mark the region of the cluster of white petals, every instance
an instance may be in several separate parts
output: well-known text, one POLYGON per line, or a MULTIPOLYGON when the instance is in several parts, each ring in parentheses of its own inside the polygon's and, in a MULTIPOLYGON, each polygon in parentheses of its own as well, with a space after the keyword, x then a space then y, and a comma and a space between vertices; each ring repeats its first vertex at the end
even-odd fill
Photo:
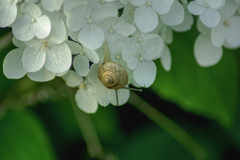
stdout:
POLYGON ((0 28, 12 27, 13 35, 13 43, 17 48, 9 52, 6 56, 3 63, 3 72, 7 78, 18 79, 26 75, 32 80, 41 82, 53 80, 56 76, 63 78, 67 86, 72 87, 78 87, 75 97, 76 102, 79 108, 87 113, 94 113, 98 110, 98 105, 105 106, 110 104, 115 105, 122 105, 128 102, 130 94, 129 89, 118 89, 116 94, 116 90, 106 88, 99 79, 97 74, 99 66, 104 62, 104 53, 102 45, 105 41, 111 53, 109 58, 114 62, 121 64, 126 70, 128 74, 128 83, 126 86, 132 85, 136 87, 150 87, 155 81, 157 70, 154 60, 159 60, 166 71, 171 71, 172 59, 170 50, 168 47, 173 41, 173 31, 182 32, 190 30, 194 22, 193 15, 198 16, 197 27, 200 33, 196 40, 194 48, 194 55, 198 64, 201 66, 206 67, 214 65, 221 60, 223 53, 223 47, 234 49, 240 47, 240 0, 193 0, 189 4, 187 0, 24 0, 0 0, 0 28))

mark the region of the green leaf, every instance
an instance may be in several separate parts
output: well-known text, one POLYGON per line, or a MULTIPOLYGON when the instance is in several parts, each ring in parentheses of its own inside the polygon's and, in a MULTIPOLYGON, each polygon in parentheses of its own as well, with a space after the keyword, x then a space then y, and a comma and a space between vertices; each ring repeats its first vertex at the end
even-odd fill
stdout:
POLYGON ((185 110, 197 114, 219 121, 222 125, 226 126, 230 125, 235 115, 236 110, 239 97, 239 70, 238 59, 234 50, 224 50, 223 56, 219 63, 212 67, 205 68, 198 66, 198 65, 194 57, 193 50, 194 42, 198 33, 194 30, 184 33, 175 33, 173 45, 170 45, 170 49, 172 56, 172 67, 169 73, 164 71, 157 60, 158 70, 155 82, 152 86, 152 90, 161 97, 169 101, 174 102, 180 107, 185 110))
POLYGON ((31 113, 26 111, 16 112, 12 111, 8 111, 5 117, 0 120, 0 159, 5 160, 52 160, 56 159, 52 149, 50 143, 43 126, 37 117, 31 113))

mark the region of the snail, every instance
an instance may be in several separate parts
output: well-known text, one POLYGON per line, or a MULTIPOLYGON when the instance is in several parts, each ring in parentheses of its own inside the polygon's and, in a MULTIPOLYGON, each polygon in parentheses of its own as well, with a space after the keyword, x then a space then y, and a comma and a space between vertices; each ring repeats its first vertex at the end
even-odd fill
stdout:
POLYGON ((125 87, 128 83, 128 75, 127 71, 121 64, 111 61, 110 51, 105 42, 103 42, 104 54, 104 61, 99 67, 98 71, 98 75, 99 79, 103 85, 107 88, 111 89, 115 89, 116 93, 117 106, 118 104, 118 94, 117 90, 123 88, 132 90, 141 91, 141 88, 140 90, 132 88, 129 88, 125 87))
POLYGON ((106 87, 110 89, 120 89, 126 86, 128 82, 128 74, 126 70, 121 64, 114 62, 112 62, 110 56, 110 52, 105 42, 103 43, 104 53, 104 61, 100 66, 98 70, 98 76, 102 84, 106 87))

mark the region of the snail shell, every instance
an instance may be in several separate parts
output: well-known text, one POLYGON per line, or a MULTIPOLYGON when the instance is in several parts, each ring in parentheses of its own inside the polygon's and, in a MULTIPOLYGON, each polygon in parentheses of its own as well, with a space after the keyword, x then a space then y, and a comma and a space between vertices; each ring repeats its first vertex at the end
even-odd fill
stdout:
POLYGON ((126 86, 128 82, 128 75, 126 70, 121 64, 114 62, 103 62, 105 63, 101 64, 98 70, 98 76, 100 80, 103 84, 106 87, 110 89, 118 89, 122 88, 126 86))

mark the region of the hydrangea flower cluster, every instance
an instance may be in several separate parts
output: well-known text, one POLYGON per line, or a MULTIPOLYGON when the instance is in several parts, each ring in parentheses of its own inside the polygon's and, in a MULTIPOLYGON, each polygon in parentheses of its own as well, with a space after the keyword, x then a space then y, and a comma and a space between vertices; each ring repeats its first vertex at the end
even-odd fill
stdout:
MULTIPOLYGON (((189 30, 193 24, 193 15, 199 16, 197 23, 197 27, 200 33, 196 40, 194 48, 194 53, 197 63, 201 66, 206 67, 214 65, 221 59, 223 52, 222 47, 234 49, 240 46, 240 0, 193 0, 189 4, 187 0, 24 0, 0 0, 0 28, 12 27, 13 35, 13 43, 17 48, 9 52, 5 58, 3 64, 3 70, 6 77, 13 79, 19 79, 26 75, 32 80, 40 82, 49 81, 53 79, 57 76, 63 78, 69 87, 79 87, 75 97, 78 107, 88 113, 96 113, 99 104, 103 106, 110 104, 117 105, 115 91, 111 89, 107 89, 99 80, 97 74, 98 67, 103 63, 104 54, 102 45, 105 41, 111 53, 111 60, 124 66, 128 73, 129 79, 128 85, 132 85, 136 87, 148 87, 152 85, 156 77, 157 69, 153 60, 159 59, 164 69, 168 72, 171 68, 171 55, 168 45, 172 43, 173 39, 173 31, 182 32, 189 30)), ((129 90, 125 89, 119 89, 118 99, 119 105, 126 103, 129 97, 129 90)))

